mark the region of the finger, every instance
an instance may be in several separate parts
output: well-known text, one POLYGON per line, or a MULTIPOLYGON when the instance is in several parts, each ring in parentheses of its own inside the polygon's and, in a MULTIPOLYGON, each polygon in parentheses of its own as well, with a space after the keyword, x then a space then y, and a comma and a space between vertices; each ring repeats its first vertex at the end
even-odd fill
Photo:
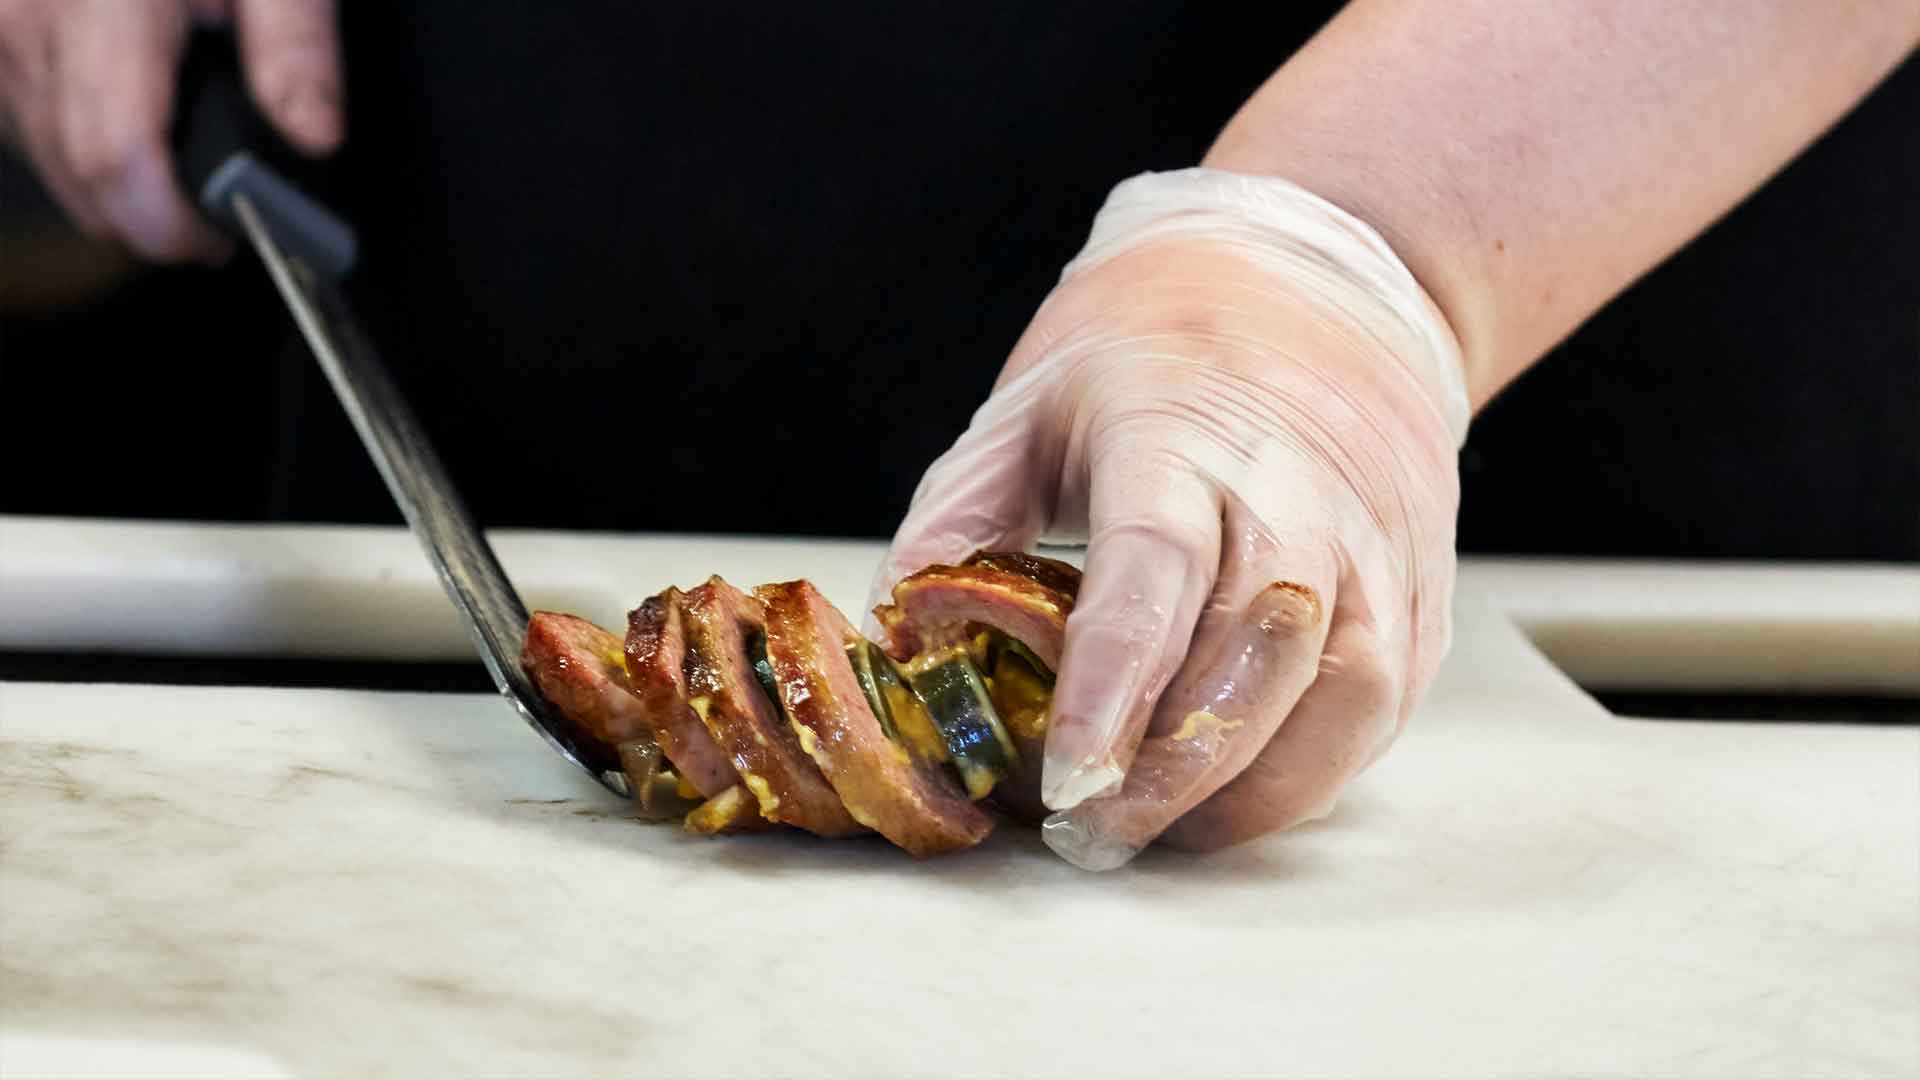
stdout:
POLYGON ((926 471, 870 587, 866 619, 868 636, 878 635, 871 609, 889 599, 893 585, 907 575, 934 564, 955 564, 977 550, 1025 550, 1044 530, 1058 470, 1035 437, 1034 402, 1018 388, 1010 395, 998 395, 980 410, 966 433, 926 471))
POLYGON ((95 17, 66 19, 56 33, 60 41, 51 94, 57 114, 58 152, 75 197, 138 255, 152 260, 219 259, 231 245, 195 211, 173 174, 166 138, 173 104, 175 73, 189 27, 185 8, 168 4, 115 5, 95 17))
POLYGON ((328 154, 344 139, 343 80, 334 0, 240 0, 235 11, 241 58, 252 95, 266 116, 296 147, 311 155, 328 154))
POLYGON ((1228 635, 1204 672, 1170 693, 1160 712, 1181 717, 1177 727, 1144 740, 1119 793, 1048 817, 1042 836, 1054 851, 1083 869, 1106 870, 1123 864, 1182 815, 1217 790, 1254 759, 1316 675, 1315 660, 1325 640, 1328 621, 1317 590, 1295 581, 1279 580, 1262 590, 1244 612, 1236 633, 1228 635))
POLYGON ((1173 823, 1159 839, 1166 844, 1188 850, 1215 850, 1328 815, 1343 787, 1389 743, 1397 730, 1403 695, 1395 655, 1361 619, 1338 617, 1320 662, 1320 673, 1270 741, 1239 776, 1173 823))
POLYGON ((15 100, 11 122, 12 132, 26 156, 33 164, 46 191, 74 224, 85 234, 96 239, 107 240, 112 238, 112 230, 88 197, 85 189, 68 169, 59 132, 59 119, 46 94, 36 91, 15 100))
POLYGON ((1110 433, 1104 445, 1090 456, 1087 494, 1089 539, 1086 569, 1066 631, 1062 662, 1050 711, 1041 785, 1042 799, 1049 808, 1063 810, 1118 789, 1158 699, 1185 657, 1202 606, 1212 591, 1219 561, 1221 508, 1216 486, 1182 456, 1157 447, 1150 439, 1133 438, 1123 425, 1110 433))
POLYGON ((55 75, 60 66, 60 40, 52 20, 43 16, 23 18, 16 13, 19 24, 8 28, 5 40, 0 42, 0 126, 33 165, 48 193, 83 233, 102 239, 107 235, 106 224, 90 204, 66 167, 59 131, 55 75))
MULTIPOLYGON (((1333 555, 1334 546, 1322 535, 1304 527, 1308 516, 1300 514, 1301 524, 1283 539, 1237 492, 1222 489, 1222 548, 1216 581, 1196 625, 1185 664, 1172 685, 1192 690, 1211 671, 1214 658, 1228 647, 1228 639, 1241 635, 1248 610, 1260 593, 1277 581, 1290 581, 1311 588, 1318 597, 1331 598, 1336 590, 1341 561, 1333 555)), ((1323 497, 1313 488, 1300 483, 1297 471, 1267 474, 1261 482, 1262 492, 1283 507, 1322 506, 1323 497)), ((1181 726, 1183 713, 1157 709, 1148 732, 1163 735, 1181 726)))

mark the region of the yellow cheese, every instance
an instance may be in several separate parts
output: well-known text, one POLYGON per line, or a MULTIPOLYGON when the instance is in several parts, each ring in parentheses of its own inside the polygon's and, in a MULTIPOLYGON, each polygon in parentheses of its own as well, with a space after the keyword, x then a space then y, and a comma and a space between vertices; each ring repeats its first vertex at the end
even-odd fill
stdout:
POLYGON ((945 743, 923 703, 906 687, 895 685, 888 685, 881 688, 890 710, 895 728, 920 757, 943 763, 949 760, 945 743))
POLYGON ((772 792, 767 782, 763 777, 749 772, 741 774, 743 781, 756 797, 763 815, 770 820, 779 820, 775 813, 781 801, 777 794, 772 792))
POLYGON ((1051 687, 1021 659, 1010 652, 1002 652, 989 685, 990 696, 1004 724, 1012 734, 1025 741, 1041 741, 1045 736, 1052 692, 1051 687))
POLYGON ((1186 742, 1221 736, 1225 733, 1241 726, 1242 721, 1238 719, 1224 719, 1209 712, 1196 710, 1187 714, 1183 719, 1182 726, 1169 737, 1171 741, 1186 742))

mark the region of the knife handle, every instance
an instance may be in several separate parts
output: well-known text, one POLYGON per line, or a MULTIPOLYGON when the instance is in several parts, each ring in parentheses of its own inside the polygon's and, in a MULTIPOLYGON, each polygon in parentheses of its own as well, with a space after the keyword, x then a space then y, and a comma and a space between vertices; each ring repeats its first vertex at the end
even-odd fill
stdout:
POLYGON ((238 57, 229 33, 206 29, 195 31, 182 64, 171 142, 179 175, 187 189, 213 221, 237 237, 245 234, 233 208, 235 195, 247 197, 282 250, 328 281, 340 279, 352 268, 357 256, 357 238, 351 226, 268 163, 292 154, 255 107, 241 80, 238 57))

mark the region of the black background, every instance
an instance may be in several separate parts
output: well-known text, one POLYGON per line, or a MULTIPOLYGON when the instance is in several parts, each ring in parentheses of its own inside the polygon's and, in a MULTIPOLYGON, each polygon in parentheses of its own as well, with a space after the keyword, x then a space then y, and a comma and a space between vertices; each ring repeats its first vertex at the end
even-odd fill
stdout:
MULTIPOLYGON (((885 536, 925 464, 955 437, 1113 182, 1137 171, 1195 163, 1234 108, 1327 14, 1284 4, 1258 22, 1226 5, 958 5, 948 13, 783 11, 762 4, 498 3, 348 6, 349 147, 314 181, 359 224, 366 253, 354 297, 481 518, 498 525, 885 536)), ((1745 205, 1610 306, 1482 414, 1464 454, 1463 549, 1670 556, 1920 559, 1920 72, 1911 61, 1853 115, 1745 205)), ((79 306, 7 317, 1 342, 6 511, 240 520, 398 520, 259 269, 244 258, 221 270, 146 270, 79 306)), ((37 197, 23 168, 8 160, 0 202, 17 211, 37 197)), ((10 242, 4 259, 36 257, 10 242)))

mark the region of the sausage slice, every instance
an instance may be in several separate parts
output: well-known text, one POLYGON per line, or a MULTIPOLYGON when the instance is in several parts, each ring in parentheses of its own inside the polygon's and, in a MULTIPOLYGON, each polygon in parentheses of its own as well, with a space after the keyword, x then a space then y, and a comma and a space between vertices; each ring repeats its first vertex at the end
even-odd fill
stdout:
POLYGON ((936 763, 924 761, 885 735, 859 684, 846 651, 860 640, 858 633, 811 583, 803 580, 759 587, 754 594, 765 605, 768 658, 780 696, 800 744, 826 777, 852 817, 918 858, 972 847, 990 834, 993 821, 959 791, 936 763))
POLYGON ((751 649, 765 635, 762 604, 716 576, 686 594, 682 607, 687 647, 685 666, 688 702, 718 745, 728 754, 744 785, 752 792, 764 817, 827 837, 847 836, 860 829, 758 682, 752 667, 751 649))

